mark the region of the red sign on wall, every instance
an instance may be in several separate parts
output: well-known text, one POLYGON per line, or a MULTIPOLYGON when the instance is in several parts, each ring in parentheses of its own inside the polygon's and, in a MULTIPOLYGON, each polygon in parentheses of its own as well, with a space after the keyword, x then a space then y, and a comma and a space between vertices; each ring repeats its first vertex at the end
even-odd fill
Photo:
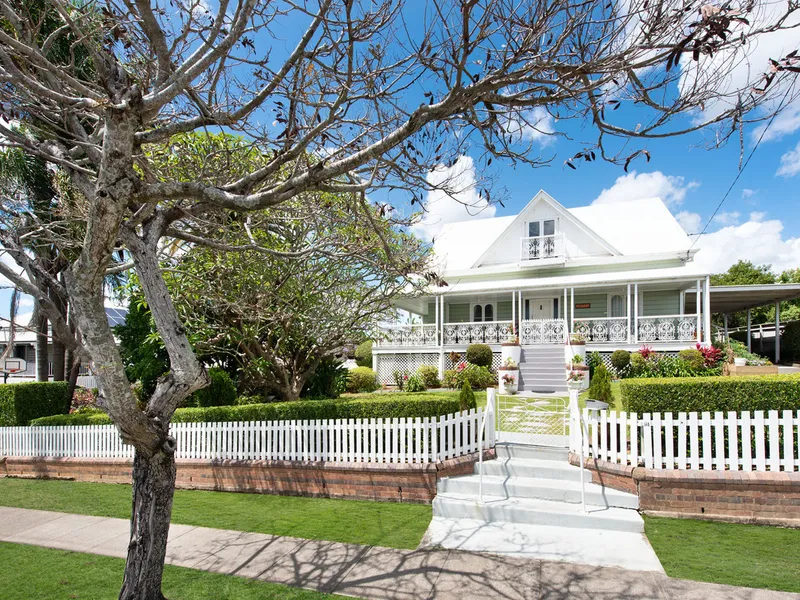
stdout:
POLYGON ((591 303, 576 303, 575 306, 576 309, 588 309, 591 307, 591 303))

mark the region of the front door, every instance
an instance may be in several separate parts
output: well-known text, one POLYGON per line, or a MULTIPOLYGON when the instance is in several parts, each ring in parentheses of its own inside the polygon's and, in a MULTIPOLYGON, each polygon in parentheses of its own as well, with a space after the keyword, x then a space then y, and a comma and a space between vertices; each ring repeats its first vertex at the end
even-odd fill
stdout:
POLYGON ((524 298, 524 320, 530 320, 553 319, 553 298, 524 298))

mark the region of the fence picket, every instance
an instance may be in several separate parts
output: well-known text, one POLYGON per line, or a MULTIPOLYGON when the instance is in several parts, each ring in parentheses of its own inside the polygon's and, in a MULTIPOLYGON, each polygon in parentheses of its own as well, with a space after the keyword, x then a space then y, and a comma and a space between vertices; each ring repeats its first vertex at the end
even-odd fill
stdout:
POLYGON ((780 455, 779 422, 778 411, 769 411, 768 422, 769 454, 769 463, 770 471, 780 471, 780 455))
POLYGON ((728 463, 730 470, 739 471, 739 454, 738 450, 739 434, 739 426, 736 413, 732 411, 728 411, 728 452, 729 456, 728 463))
POLYGON ((679 412, 678 417, 678 456, 677 469, 687 469, 687 416, 685 412, 679 412))
POLYGON ((793 420, 791 410, 784 410, 782 418, 783 438, 783 471, 794 471, 794 451, 793 420))
POLYGON ((712 440, 712 435, 711 418, 709 412, 702 412, 702 452, 703 470, 711 470, 713 465, 712 440))
POLYGON ((664 465, 667 470, 672 470, 675 466, 674 435, 674 426, 672 413, 666 413, 664 416, 664 449, 664 465))

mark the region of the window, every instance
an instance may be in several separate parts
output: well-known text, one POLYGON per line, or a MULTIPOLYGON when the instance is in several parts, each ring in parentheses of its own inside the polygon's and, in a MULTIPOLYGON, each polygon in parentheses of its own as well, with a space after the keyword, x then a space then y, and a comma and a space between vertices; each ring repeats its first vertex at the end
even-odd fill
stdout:
POLYGON ((543 235, 548 236, 555 234, 555 220, 544 220, 543 223, 543 235))
POLYGON ((610 317, 624 317, 626 312, 625 301, 622 295, 617 294, 610 297, 610 317))
POLYGON ((540 237, 540 221, 532 221, 528 223, 528 237, 540 237))
POLYGON ((547 219, 549 220, 533 221, 528 222, 528 237, 550 236, 555 235, 556 223, 555 219, 547 219))
POLYGON ((14 358, 26 360, 27 354, 27 350, 26 345, 20 344, 16 344, 14 350, 14 358))
POLYGON ((494 302, 490 303, 486 303, 482 304, 478 303, 472 305, 472 322, 493 322, 495 319, 496 306, 494 302))

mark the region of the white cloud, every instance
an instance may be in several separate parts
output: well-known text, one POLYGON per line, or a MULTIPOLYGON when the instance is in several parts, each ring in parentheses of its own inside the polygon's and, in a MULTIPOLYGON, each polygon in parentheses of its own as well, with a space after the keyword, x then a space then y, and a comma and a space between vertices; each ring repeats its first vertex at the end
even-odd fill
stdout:
MULTIPOLYGON (((753 31, 774 25, 788 10, 788 0, 771 1, 761 0, 753 3, 754 10, 745 15, 749 21, 749 25, 733 23, 731 37, 737 37, 741 34, 746 35, 747 43, 734 45, 725 51, 703 56, 696 63, 690 53, 684 54, 681 60, 682 71, 680 85, 684 94, 688 95, 696 84, 703 90, 707 86, 720 96, 717 100, 706 102, 702 111, 698 116, 699 120, 704 120, 718 115, 725 110, 735 107, 743 94, 750 95, 749 89, 762 83, 762 76, 769 68, 771 59, 778 60, 797 47, 797 30, 792 28, 800 22, 800 14, 795 10, 783 24, 784 29, 757 35, 750 35, 753 31)), ((773 139, 790 133, 800 127, 800 106, 788 106, 786 112, 775 119, 764 139, 773 139)), ((774 82, 762 100, 765 111, 776 108, 790 81, 786 79, 785 83, 774 82)), ((762 130, 756 129, 757 138, 762 130)))
POLYGON ((753 211, 755 212, 751 212, 749 216, 751 221, 762 221, 767 213, 759 211, 753 211))
POLYGON ((628 174, 619 177, 611 188, 604 189, 592 204, 609 203, 648 198, 659 197, 669 206, 673 207, 681 204, 684 200, 687 192, 699 186, 698 182, 686 182, 683 176, 668 176, 659 171, 638 174, 634 171, 628 174))
MULTIPOLYGON (((796 104, 790 104, 781 111, 775 118, 769 128, 763 136, 763 141, 771 141, 776 140, 791 134, 800 129, 800 105, 796 104)), ((767 126, 767 122, 753 129, 751 136, 754 142, 760 139, 767 126)))
POLYGON ((781 163, 776 173, 778 175, 785 177, 792 177, 800 173, 800 140, 794 149, 788 151, 780 157, 781 163))
POLYGON ((681 211, 675 215, 675 218, 687 234, 698 233, 702 227, 702 217, 697 213, 686 211, 681 211))
POLYGON ((762 221, 763 213, 752 213, 749 221, 737 226, 729 226, 701 237, 697 243, 700 250, 694 259, 697 264, 712 273, 723 272, 739 260, 749 260, 756 264, 771 264, 775 272, 800 266, 800 238, 783 238, 783 223, 778 219, 762 221))
POLYGON ((412 226, 412 231, 425 239, 430 240, 438 234, 446 223, 495 217, 496 207, 479 195, 476 189, 476 179, 473 159, 468 156, 461 156, 450 169, 441 164, 427 175, 428 184, 447 187, 450 193, 440 189, 428 192, 425 204, 426 210, 420 222, 412 226))
POLYGON ((721 212, 714 216, 713 221, 721 225, 725 226, 730 225, 734 225, 738 224, 741 213, 737 211, 731 211, 729 212, 721 212))
POLYGON ((536 107, 533 109, 516 115, 512 115, 505 118, 505 126, 506 132, 510 134, 513 141, 534 142, 544 147, 555 142, 554 129, 555 120, 544 107, 536 107))
POLYGON ((19 308, 29 308, 34 306, 34 300, 31 296, 23 295, 19 301, 19 308))
POLYGON ((741 193, 741 197, 743 200, 747 200, 753 197, 757 194, 758 190, 754 190, 749 188, 744 188, 741 193))

